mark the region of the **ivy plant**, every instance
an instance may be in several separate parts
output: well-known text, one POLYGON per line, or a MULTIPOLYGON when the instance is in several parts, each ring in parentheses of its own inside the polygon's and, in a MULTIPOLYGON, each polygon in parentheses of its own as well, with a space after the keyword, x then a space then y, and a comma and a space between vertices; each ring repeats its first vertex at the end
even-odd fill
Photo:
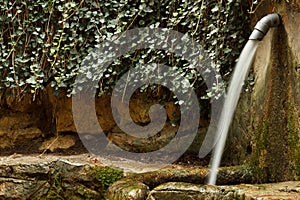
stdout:
MULTIPOLYGON (((244 45, 249 34, 248 19, 248 1, 236 0, 174 0, 170 1, 148 0, 103 0, 99 1, 89 0, 38 0, 34 1, 28 0, 0 0, 0 49, 0 90, 4 92, 8 89, 16 90, 18 95, 26 91, 35 94, 49 86, 55 92, 63 90, 70 95, 74 81, 82 61, 99 43, 127 30, 140 27, 156 27, 172 29, 188 35, 205 48, 211 59, 215 61, 217 70, 223 75, 223 79, 228 79, 230 73, 240 52, 244 45)), ((147 49, 142 49, 128 55, 124 55, 116 60, 107 70, 99 81, 99 95, 111 91, 115 83, 128 69, 152 62, 158 62, 166 64, 172 67, 177 67, 193 83, 196 79, 200 89, 205 90, 201 76, 189 68, 187 63, 176 57, 170 52, 154 51, 147 49)), ((213 90, 200 93, 204 96, 211 96, 213 90)))

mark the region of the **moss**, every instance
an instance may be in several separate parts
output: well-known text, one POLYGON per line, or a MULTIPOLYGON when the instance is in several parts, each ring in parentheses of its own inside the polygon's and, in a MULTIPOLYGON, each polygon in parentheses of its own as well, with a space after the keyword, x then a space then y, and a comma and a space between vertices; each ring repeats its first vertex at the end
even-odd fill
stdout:
POLYGON ((293 103, 289 103, 289 109, 287 127, 289 135, 289 147, 291 158, 291 169, 294 173, 295 174, 295 178, 299 180, 300 178, 300 156, 299 147, 300 149, 299 140, 299 129, 297 125, 297 121, 298 121, 297 117, 295 114, 295 106, 293 103))
POLYGON ((92 175, 100 185, 100 192, 104 200, 106 197, 106 192, 109 187, 110 186, 115 182, 123 178, 123 171, 118 169, 114 169, 109 167, 95 167, 92 171, 92 175))
POLYGON ((268 121, 263 120, 258 129, 254 133, 254 134, 257 138, 253 141, 256 141, 255 145, 254 145, 252 157, 251 157, 249 165, 252 170, 254 178, 257 182, 264 182, 267 180, 266 171, 266 167, 267 141, 267 137, 269 130, 268 131, 269 126, 268 121))
MULTIPOLYGON (((81 196, 76 199, 103 199, 103 197, 101 193, 99 194, 100 193, 95 194, 95 192, 91 191, 87 188, 80 188, 75 192, 77 193, 81 196)), ((74 197, 71 198, 75 199, 74 197)))
POLYGON ((275 146, 274 141, 276 142, 279 138, 273 138, 271 137, 276 137, 275 135, 271 133, 270 126, 269 122, 265 120, 263 121, 262 121, 258 129, 254 134, 255 134, 257 138, 255 140, 255 147, 252 156, 250 166, 253 172, 254 177, 255 181, 259 183, 270 182, 276 182, 278 177, 277 176, 279 172, 279 167, 278 163, 276 159, 274 161, 274 156, 275 156, 279 155, 274 151, 275 146))
POLYGON ((89 183, 71 182, 64 177, 62 172, 58 171, 52 174, 49 178, 48 182, 50 186, 48 191, 41 199, 47 200, 54 199, 66 200, 67 199, 106 199, 106 192, 109 186, 123 177, 123 171, 117 169, 113 169, 108 167, 92 167, 90 171, 89 170, 87 175, 92 179, 89 183))
MULTIPOLYGON (((264 182, 269 181, 270 173, 268 169, 273 167, 272 164, 277 165, 277 163, 273 163, 267 160, 268 156, 272 156, 268 150, 269 146, 268 146, 269 126, 268 121, 263 120, 257 130, 253 132, 256 137, 256 142, 253 149, 253 153, 249 164, 254 173, 255 179, 259 182, 264 182)), ((290 163, 290 167, 294 178, 298 180, 300 179, 300 150, 299 152, 300 147, 299 140, 300 140, 299 133, 300 133, 298 125, 298 118, 296 112, 297 105, 295 107, 294 103, 288 102, 287 105, 288 106, 287 113, 287 122, 286 127, 287 125, 288 139, 288 146, 290 158, 289 157, 290 163)))
POLYGON ((51 177, 49 181, 50 185, 50 187, 45 197, 41 198, 46 200, 55 199, 66 199, 63 194, 63 182, 61 174, 58 172, 51 177))

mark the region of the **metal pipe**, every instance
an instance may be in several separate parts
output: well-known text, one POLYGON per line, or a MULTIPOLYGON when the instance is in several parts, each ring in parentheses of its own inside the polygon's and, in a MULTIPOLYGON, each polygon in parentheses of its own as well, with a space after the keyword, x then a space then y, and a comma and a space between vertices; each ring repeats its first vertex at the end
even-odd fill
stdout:
POLYGON ((249 38, 249 40, 257 40, 261 41, 263 38, 267 33, 270 27, 275 27, 280 25, 281 23, 281 18, 279 14, 274 13, 272 14, 267 15, 260 20, 255 26, 253 31, 249 38))

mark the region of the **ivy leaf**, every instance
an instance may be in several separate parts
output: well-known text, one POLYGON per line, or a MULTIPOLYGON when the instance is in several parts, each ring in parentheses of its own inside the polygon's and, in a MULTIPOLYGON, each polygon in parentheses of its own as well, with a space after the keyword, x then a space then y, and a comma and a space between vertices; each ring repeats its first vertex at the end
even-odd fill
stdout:
POLYGON ((26 80, 26 83, 31 84, 36 84, 37 83, 35 79, 35 77, 31 76, 30 78, 26 80))
POLYGON ((92 79, 93 75, 89 70, 86 75, 88 79, 92 79))
MULTIPOLYGON (((210 58, 214 60, 214 69, 224 71, 224 75, 230 73, 234 63, 247 39, 247 24, 249 20, 247 9, 241 6, 241 1, 229 0, 225 4, 221 4, 216 1, 204 1, 200 0, 190 1, 186 0, 180 1, 140 0, 81 1, 78 3, 72 0, 68 1, 64 0, 40 0, 36 1, 7 1, 7 4, 0 5, 3 12, 0 16, 1 25, 3 30, 0 39, 0 50, 1 69, 7 70, 6 75, 1 74, 0 88, 21 86, 29 91, 36 91, 42 87, 45 74, 52 73, 56 78, 50 83, 54 90, 65 87, 66 91, 72 91, 73 79, 77 74, 83 60, 95 47, 105 40, 112 39, 117 34, 129 29, 140 27, 149 27, 153 29, 160 27, 182 32, 188 36, 187 41, 191 37, 206 49, 210 58), (16 66, 12 67, 11 60, 15 61, 16 66)), ((103 79, 100 91, 112 89, 118 78, 132 67, 153 62, 170 65, 192 82, 197 76, 197 81, 201 81, 201 76, 191 69, 183 58, 178 58, 171 52, 166 52, 149 48, 148 50, 139 50, 135 52, 122 55, 119 62, 114 62, 108 71, 101 75, 103 79)), ((94 79, 92 72, 86 72, 85 81, 89 78, 94 79)), ((190 47, 175 46, 176 49, 181 49, 186 52, 190 47)), ((145 38, 154 47, 155 41, 145 38)), ((158 35, 159 40, 164 41, 166 37, 158 35)), ((162 49, 169 46, 165 43, 161 43, 162 49)), ((199 56, 200 52, 191 52, 194 56, 199 56)), ((216 91, 211 91, 210 96, 214 96, 216 91)), ((131 44, 134 49, 139 43, 131 44)), ((192 67, 198 63, 190 63, 192 67)))
POLYGON ((56 50, 55 48, 51 48, 50 51, 51 54, 54 54, 56 50))
POLYGON ((6 77, 6 80, 9 82, 14 82, 14 79, 11 77, 6 77))
POLYGON ((213 9, 210 10, 214 13, 220 10, 219 9, 219 8, 217 4, 213 9))

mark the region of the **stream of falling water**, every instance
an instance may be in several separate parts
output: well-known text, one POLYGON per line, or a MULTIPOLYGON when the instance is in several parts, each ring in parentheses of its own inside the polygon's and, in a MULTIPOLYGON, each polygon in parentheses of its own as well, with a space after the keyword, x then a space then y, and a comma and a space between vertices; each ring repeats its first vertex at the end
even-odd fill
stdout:
POLYGON ((213 155, 211 163, 210 173, 208 179, 208 184, 212 184, 215 185, 217 178, 218 170, 223 152, 226 141, 228 130, 232 120, 234 112, 238 102, 244 81, 248 74, 251 65, 253 61, 258 44, 259 41, 255 40, 249 40, 245 46, 243 50, 235 67, 234 71, 233 76, 230 83, 222 110, 220 119, 218 123, 216 138, 217 142, 213 152, 213 155))

